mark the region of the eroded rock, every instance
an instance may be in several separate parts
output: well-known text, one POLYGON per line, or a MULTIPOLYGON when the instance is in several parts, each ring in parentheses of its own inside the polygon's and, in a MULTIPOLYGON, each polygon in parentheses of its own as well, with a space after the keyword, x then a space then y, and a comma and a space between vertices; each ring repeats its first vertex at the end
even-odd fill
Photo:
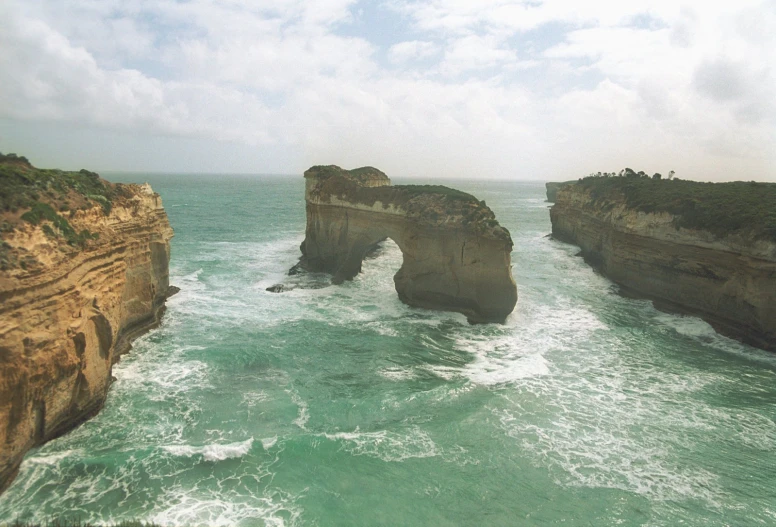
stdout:
POLYGON ((558 192, 556 204, 550 209, 553 237, 580 246, 582 256, 607 276, 633 293, 655 300, 657 306, 700 315, 719 331, 761 348, 776 351, 776 242, 750 234, 757 225, 746 225, 740 230, 725 234, 715 233, 708 229, 682 227, 681 217, 665 212, 644 212, 630 206, 622 193, 604 197, 595 194, 591 188, 578 184, 562 187, 558 192))
POLYGON ((400 299, 408 305, 463 313, 471 323, 503 322, 513 310, 517 300, 517 289, 511 274, 511 252, 513 244, 509 232, 498 224, 493 213, 485 204, 468 194, 442 186, 410 185, 392 186, 388 177, 377 169, 366 167, 349 171, 333 166, 316 166, 305 172, 307 222, 305 239, 301 246, 302 256, 296 268, 331 273, 335 284, 351 279, 360 272, 363 259, 383 240, 390 237, 403 252, 403 264, 393 279, 400 299))
MULTIPOLYGON (((66 188, 53 200, 37 207, 47 213, 37 223, 6 213, 10 227, 1 233, 7 264, 0 272, 0 492, 11 482, 25 453, 31 448, 66 432, 96 413, 102 407, 112 379, 111 370, 120 355, 128 350, 133 338, 159 323, 166 298, 178 290, 169 284, 170 240, 173 234, 159 196, 146 185, 115 186, 87 171, 82 177, 113 199, 112 203, 66 188), (20 254, 36 265, 26 265, 20 254)), ((51 171, 39 171, 27 163, 19 167, 27 181, 43 180, 56 191, 58 180, 49 178, 51 171)))

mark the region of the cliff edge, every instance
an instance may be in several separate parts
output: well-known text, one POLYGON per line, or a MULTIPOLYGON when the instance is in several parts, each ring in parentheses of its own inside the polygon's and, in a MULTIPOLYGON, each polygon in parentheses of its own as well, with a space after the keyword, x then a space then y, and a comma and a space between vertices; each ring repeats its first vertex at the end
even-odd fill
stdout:
POLYGON ((575 183, 578 180, 569 180, 571 181, 559 182, 545 182, 546 192, 546 201, 550 203, 555 203, 557 198, 557 194, 559 189, 567 185, 575 183))
POLYGON ((631 290, 669 306, 700 315, 721 332, 761 348, 776 351, 776 184, 751 182, 705 183, 681 180, 663 180, 637 177, 589 177, 559 190, 556 203, 550 210, 553 237, 581 246, 583 256, 611 279, 631 290))
POLYGON ((471 323, 503 322, 517 303, 517 289, 511 274, 511 252, 513 244, 509 232, 498 224, 493 213, 485 204, 467 193, 437 185, 391 185, 390 179, 378 169, 366 167, 348 171, 335 166, 315 166, 305 172, 307 225, 299 266, 308 270, 332 273, 334 284, 351 279, 360 272, 363 258, 387 237, 393 239, 403 252, 403 264, 394 277, 395 286, 400 299, 408 305, 463 313, 471 323))
POLYGON ((158 324, 171 289, 168 282, 169 242, 173 234, 160 198, 148 185, 113 185, 90 171, 70 172, 36 169, 23 156, 0 155, 0 385, 0 492, 11 482, 26 451, 68 431, 100 410, 111 382, 111 368, 121 354, 129 349, 132 338, 158 324))

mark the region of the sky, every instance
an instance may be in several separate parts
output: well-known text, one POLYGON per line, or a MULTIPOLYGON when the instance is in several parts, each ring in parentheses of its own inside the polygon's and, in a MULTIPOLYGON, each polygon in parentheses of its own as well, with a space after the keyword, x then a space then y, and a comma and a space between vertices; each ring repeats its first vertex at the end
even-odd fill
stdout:
POLYGON ((566 180, 627 167, 697 180, 752 180, 776 182, 776 1, 654 0, 372 0, 3 0, 0 4, 0 152, 26 155, 36 166, 109 171, 300 174, 311 165, 375 166, 392 177, 539 180, 566 180))

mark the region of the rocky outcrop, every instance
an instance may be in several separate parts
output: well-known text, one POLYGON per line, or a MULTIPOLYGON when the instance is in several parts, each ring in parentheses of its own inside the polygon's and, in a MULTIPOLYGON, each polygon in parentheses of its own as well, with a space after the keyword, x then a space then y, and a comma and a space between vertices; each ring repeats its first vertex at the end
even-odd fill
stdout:
POLYGON ((546 182, 546 201, 551 203, 555 203, 557 198, 557 194, 558 190, 564 186, 574 183, 577 180, 570 180, 572 181, 560 182, 546 182))
POLYGON ((54 197, 43 205, 36 203, 30 211, 49 211, 41 217, 19 217, 23 210, 9 205, 3 217, 3 267, 0 271, 0 491, 11 482, 26 451, 66 432, 96 413, 102 406, 111 382, 111 367, 128 348, 133 337, 158 324, 170 289, 168 271, 170 252, 169 241, 173 234, 159 196, 147 185, 112 186, 94 174, 36 172, 32 167, 24 167, 19 181, 36 181, 52 192, 36 190, 30 194, 40 199, 57 194, 53 189, 63 181, 72 186, 57 191, 63 211, 66 203, 81 205, 75 211, 58 214, 48 207, 54 197), (79 177, 87 178, 113 198, 111 202, 76 192, 84 188, 79 177))
MULTIPOLYGON (((625 195, 609 194, 603 198, 595 188, 577 184, 564 187, 559 191, 556 204, 550 210, 553 237, 581 246, 583 256, 612 280, 632 291, 657 301, 664 306, 700 315, 719 331, 762 348, 776 351, 776 242, 741 230, 726 234, 697 227, 686 228, 687 219, 665 211, 645 212, 629 204, 625 195)), ((691 201, 688 209, 698 211, 691 201)))
POLYGON ((360 272, 362 260, 386 237, 394 240, 403 253, 403 264, 394 277, 395 286, 400 299, 408 305, 463 313, 471 323, 503 322, 516 305, 517 291, 511 272, 512 241, 508 231, 499 225, 490 209, 471 195, 441 186, 391 186, 389 178, 379 170, 369 167, 348 171, 335 166, 312 167, 305 172, 307 225, 299 266, 308 270, 332 273, 334 284, 351 279, 360 272))

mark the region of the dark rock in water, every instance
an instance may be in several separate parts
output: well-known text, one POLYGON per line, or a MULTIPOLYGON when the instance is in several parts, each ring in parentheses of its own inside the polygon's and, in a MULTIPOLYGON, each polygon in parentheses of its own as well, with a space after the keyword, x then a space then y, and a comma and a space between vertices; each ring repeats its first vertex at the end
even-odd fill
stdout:
POLYGON ((167 290, 166 294, 166 298, 170 298, 171 297, 179 292, 180 292, 180 288, 176 286, 170 285, 167 290))
POLYGON ((267 291, 275 293, 279 293, 289 290, 282 284, 276 284, 266 288, 266 292, 267 291))
POLYGON ((299 274, 303 272, 304 268, 302 267, 301 263, 298 263, 294 265, 294 266, 290 268, 287 274, 290 276, 294 276, 299 274))

